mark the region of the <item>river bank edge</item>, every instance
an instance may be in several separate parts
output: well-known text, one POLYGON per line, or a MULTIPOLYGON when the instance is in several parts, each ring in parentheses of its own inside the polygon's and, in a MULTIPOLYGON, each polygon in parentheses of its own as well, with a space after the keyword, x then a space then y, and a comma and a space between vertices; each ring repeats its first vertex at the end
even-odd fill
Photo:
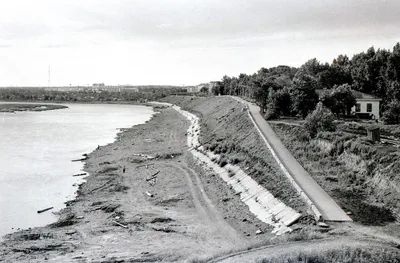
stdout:
MULTIPOLYGON (((87 183, 87 181, 93 177, 93 173, 89 172, 90 168, 88 164, 87 160, 93 156, 94 152, 98 150, 103 147, 111 146, 117 142, 119 138, 124 133, 132 129, 136 126, 144 124, 150 121, 154 118, 155 114, 160 113, 155 111, 159 106, 146 103, 120 103, 123 105, 129 105, 149 107, 153 108, 153 112, 149 119, 142 123, 137 124, 132 126, 128 128, 117 128, 118 132, 116 133, 113 141, 107 144, 99 146, 91 151, 90 153, 82 153, 82 158, 74 160, 69 160, 72 162, 82 162, 84 168, 82 169, 72 176, 79 178, 80 183, 77 183, 78 187, 76 191, 76 195, 70 200, 64 201, 65 207, 60 210, 56 211, 51 211, 51 209, 44 209, 43 213, 44 212, 51 212, 57 216, 57 220, 54 222, 44 226, 40 226, 26 229, 18 229, 10 233, 0 237, 0 248, 6 242, 10 240, 14 240, 19 239, 21 235, 25 235, 29 236, 29 232, 37 232, 42 229, 46 229, 50 228, 62 219, 63 216, 67 214, 70 207, 73 206, 77 199, 78 199, 85 194, 82 190, 83 184, 87 183)), ((66 109, 70 107, 63 105, 56 105, 59 103, 71 103, 69 102, 56 102, 52 103, 30 102, 26 104, 24 101, 9 102, 12 103, 17 103, 23 105, 31 105, 35 104, 42 105, 51 105, 55 107, 45 109, 37 110, 28 109, 24 110, 7 111, 7 113, 11 113, 17 111, 34 111, 49 111, 51 110, 66 109)), ((119 103, 73 103, 76 104, 121 104, 119 103)), ((8 101, 0 101, 0 113, 1 111, 1 103, 6 102, 8 103, 8 101)))
POLYGON ((68 108, 69 107, 61 104, 56 104, 36 103, 28 103, 20 102, 22 103, 13 102, 9 103, 9 102, 0 101, 0 112, 12 113, 28 111, 34 112, 47 111, 53 110, 64 109, 68 108))

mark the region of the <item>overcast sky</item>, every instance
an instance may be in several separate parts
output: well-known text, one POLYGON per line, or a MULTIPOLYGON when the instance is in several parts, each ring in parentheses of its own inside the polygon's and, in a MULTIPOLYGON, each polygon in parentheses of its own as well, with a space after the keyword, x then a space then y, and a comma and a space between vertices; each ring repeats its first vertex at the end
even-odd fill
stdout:
POLYGON ((51 70, 51 85, 84 85, 102 82, 106 84, 157 84, 188 85, 220 79, 224 75, 252 74, 260 68, 281 65, 299 66, 309 59, 315 57, 322 62, 330 62, 339 54, 353 55, 373 45, 377 48, 391 49, 400 39, 400 0, 205 0, 15 0, 0 0, 0 85, 47 85, 49 65, 51 70))

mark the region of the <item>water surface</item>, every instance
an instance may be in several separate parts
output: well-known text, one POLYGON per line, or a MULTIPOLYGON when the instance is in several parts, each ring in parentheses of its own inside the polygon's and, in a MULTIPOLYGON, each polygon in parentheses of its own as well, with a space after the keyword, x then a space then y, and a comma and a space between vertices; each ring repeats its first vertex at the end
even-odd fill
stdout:
POLYGON ((64 207, 64 202, 72 199, 77 188, 72 186, 83 179, 71 176, 80 173, 83 167, 82 162, 71 162, 71 160, 82 158, 82 154, 89 153, 98 146, 113 142, 119 128, 127 128, 147 121, 153 113, 152 109, 148 107, 132 105, 97 104, 63 104, 68 106, 68 109, 38 112, 0 113, 0 237, 15 230, 38 226, 42 226, 55 221, 56 217, 51 211, 40 214, 36 211, 49 207, 54 207, 53 211, 57 211, 64 207))

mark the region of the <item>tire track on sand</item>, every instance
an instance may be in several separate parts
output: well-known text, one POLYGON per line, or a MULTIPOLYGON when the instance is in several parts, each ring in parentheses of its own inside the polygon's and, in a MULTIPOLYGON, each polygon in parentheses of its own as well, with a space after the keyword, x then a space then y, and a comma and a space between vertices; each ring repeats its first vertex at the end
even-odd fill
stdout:
POLYGON ((220 214, 206 193, 199 176, 194 170, 190 168, 185 164, 173 164, 169 163, 168 165, 172 166, 177 169, 183 172, 186 178, 193 201, 197 211, 202 218, 207 221, 208 225, 212 227, 212 231, 217 233, 235 243, 238 242, 244 243, 244 239, 236 232, 236 230, 227 223, 220 214))

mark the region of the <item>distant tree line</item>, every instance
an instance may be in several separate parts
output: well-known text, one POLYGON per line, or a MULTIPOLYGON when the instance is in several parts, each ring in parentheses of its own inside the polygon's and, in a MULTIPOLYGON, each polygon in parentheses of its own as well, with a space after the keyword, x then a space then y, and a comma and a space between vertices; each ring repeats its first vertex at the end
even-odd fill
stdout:
POLYGON ((0 88, 0 100, 11 101, 26 101, 71 102, 87 102, 102 101, 106 102, 115 101, 133 101, 154 100, 173 94, 185 92, 187 90, 180 87, 166 86, 168 87, 156 86, 146 86, 138 90, 126 89, 117 90, 97 89, 93 89, 89 88, 76 90, 72 86, 71 90, 60 90, 41 88, 0 88))
POLYGON ((390 123, 398 123, 400 110, 400 43, 396 43, 392 50, 378 49, 371 47, 366 51, 354 55, 351 59, 345 55, 340 55, 330 63, 321 63, 316 59, 311 59, 298 68, 283 66, 268 68, 262 68, 257 72, 251 75, 241 74, 237 77, 224 76, 217 86, 211 91, 215 94, 240 96, 254 101, 259 105, 267 118, 278 118, 282 116, 291 116, 298 115, 304 118, 315 109, 320 99, 316 92, 317 89, 329 89, 328 93, 321 98, 322 105, 331 110, 333 114, 337 116, 346 115, 355 104, 355 99, 350 90, 358 91, 377 96, 382 99, 381 106, 385 122, 390 123))

